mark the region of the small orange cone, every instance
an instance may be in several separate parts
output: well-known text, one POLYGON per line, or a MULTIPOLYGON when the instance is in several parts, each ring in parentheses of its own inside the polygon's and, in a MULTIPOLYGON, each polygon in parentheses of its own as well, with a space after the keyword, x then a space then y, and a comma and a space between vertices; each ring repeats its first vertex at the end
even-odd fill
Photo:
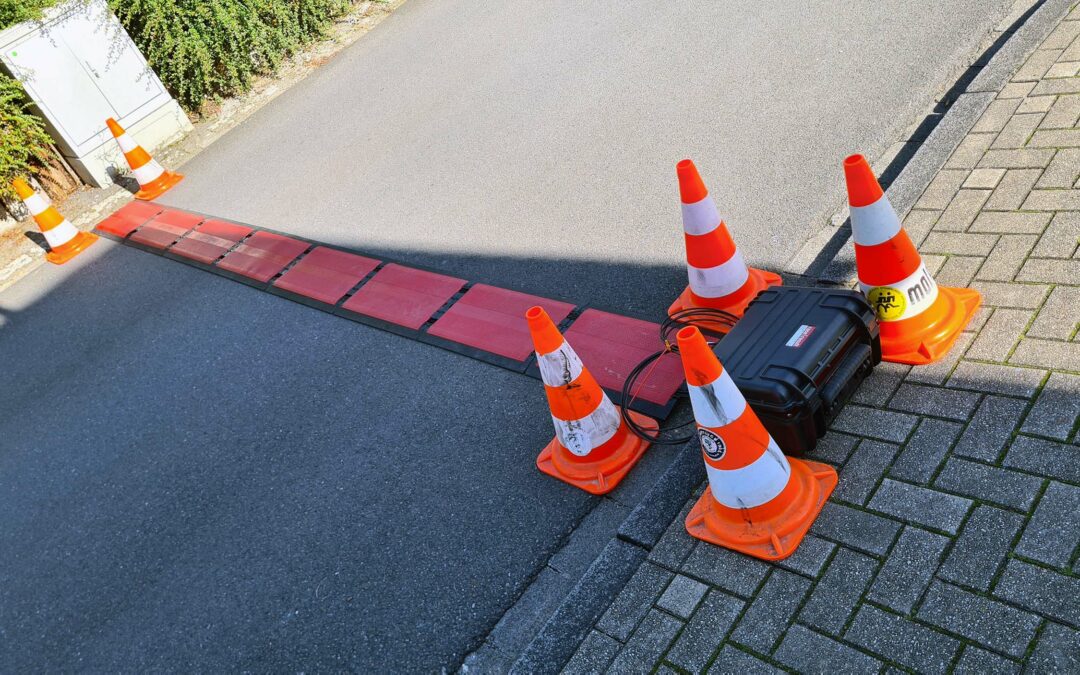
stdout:
POLYGON ((150 154, 134 141, 113 118, 108 118, 106 122, 124 155, 133 175, 140 185, 140 190, 133 196, 137 199, 144 200, 153 200, 174 186, 183 179, 183 175, 165 169, 152 158, 150 154))
POLYGON ((914 245, 906 233, 865 158, 861 155, 852 155, 844 160, 844 164, 859 285, 876 312, 880 327, 882 358, 887 361, 916 365, 924 365, 942 358, 950 349, 981 303, 981 295, 973 289, 939 287, 924 265, 914 245))
POLYGON ((58 265, 66 262, 91 245, 98 239, 97 235, 79 230, 72 225, 42 196, 36 193, 28 183, 21 179, 14 179, 13 185, 17 194, 35 220, 50 247, 50 251, 45 255, 48 261, 58 265))
MULTIPOLYGON (((543 472, 593 494, 605 494, 614 489, 648 448, 649 443, 630 432, 620 413, 571 348, 543 308, 534 305, 525 314, 536 351, 537 361, 544 384, 555 429, 555 438, 543 449, 537 460, 537 466, 543 472)), ((628 411, 633 420, 644 429, 656 431, 659 425, 649 417, 628 411)))
MULTIPOLYGON (((783 283, 777 274, 747 266, 725 225, 692 160, 685 159, 676 164, 682 207, 689 285, 668 309, 668 315, 691 308, 715 308, 741 317, 749 303, 765 288, 783 283)), ((708 322, 693 321, 699 324, 708 322)))
POLYGON ((794 552, 837 484, 838 476, 832 467, 816 462, 785 457, 722 366, 697 327, 690 326, 678 331, 677 340, 705 461, 709 487, 691 510, 685 522, 687 530, 695 538, 766 560, 781 560, 794 552))

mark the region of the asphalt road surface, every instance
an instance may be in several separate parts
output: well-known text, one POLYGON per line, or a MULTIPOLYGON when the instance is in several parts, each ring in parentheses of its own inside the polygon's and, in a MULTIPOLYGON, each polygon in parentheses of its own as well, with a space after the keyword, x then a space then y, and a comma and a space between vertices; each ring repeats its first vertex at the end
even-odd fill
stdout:
POLYGON ((552 429, 537 381, 322 313, 225 279, 109 242, 101 242, 61 273, 50 268, 4 294, 0 352, 6 375, 0 411, 0 671, 355 670, 370 672, 428 670, 461 658, 470 637, 482 635, 593 500, 537 472, 532 463, 552 429), (57 282, 63 285, 39 300, 29 287, 57 282))
POLYGON ((854 151, 876 158, 929 110, 936 94, 949 87, 991 29, 999 23, 1014 0, 865 0, 676 2, 485 2, 410 0, 389 20, 191 162, 190 179, 164 201, 249 221, 423 262, 473 278, 656 316, 685 284, 682 236, 674 165, 685 156, 694 158, 747 260, 776 269, 844 202, 841 160, 854 151), (613 274, 589 263, 624 265, 623 274, 613 274))
MULTIPOLYGON (((552 432, 541 392, 533 380, 331 316, 143 252, 103 242, 64 268, 44 267, 0 296, 0 668, 7 670, 296 670, 433 671, 457 664, 488 630, 595 500, 534 471, 533 459, 552 432)), ((808 234, 812 217, 840 203, 840 159, 851 151, 880 152, 923 113, 1012 0, 779 3, 482 3, 412 0, 370 34, 183 167, 188 177, 164 202, 398 258, 474 279, 656 318, 685 283, 673 166, 683 155, 695 158, 749 260, 768 266, 785 262, 808 234)))

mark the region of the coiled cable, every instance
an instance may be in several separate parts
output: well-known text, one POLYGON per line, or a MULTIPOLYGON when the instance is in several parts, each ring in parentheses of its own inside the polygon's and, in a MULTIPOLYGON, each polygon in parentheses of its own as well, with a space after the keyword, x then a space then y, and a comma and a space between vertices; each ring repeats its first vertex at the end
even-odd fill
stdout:
POLYGON ((654 353, 644 359, 629 372, 621 391, 620 406, 622 418, 632 433, 650 443, 660 445, 680 445, 694 439, 694 432, 675 436, 671 434, 696 425, 693 419, 653 434, 635 421, 629 414, 629 409, 636 399, 640 390, 639 381, 643 384, 647 381, 649 375, 661 358, 668 354, 678 354, 678 349, 674 336, 677 331, 689 325, 696 325, 702 330, 708 340, 710 336, 717 338, 709 344, 714 344, 735 325, 739 317, 723 310, 708 308, 688 308, 674 313, 666 318, 661 324, 659 337, 665 348, 654 353))

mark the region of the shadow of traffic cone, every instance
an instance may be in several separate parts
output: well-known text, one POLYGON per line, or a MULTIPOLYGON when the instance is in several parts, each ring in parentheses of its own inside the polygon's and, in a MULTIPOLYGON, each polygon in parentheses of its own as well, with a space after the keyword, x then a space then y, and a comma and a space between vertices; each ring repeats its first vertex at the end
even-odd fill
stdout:
POLYGON ((916 248, 906 233, 865 158, 861 155, 851 155, 843 161, 850 208, 850 217, 859 285, 874 309, 880 325, 882 358, 887 361, 922 366, 942 358, 950 349, 981 303, 981 296, 977 291, 963 288, 939 287, 922 262, 916 248))
MULTIPOLYGON (((779 275, 747 266, 725 225, 693 162, 686 158, 677 164, 689 284, 667 311, 670 317, 686 309, 707 308, 722 310, 738 317, 742 316, 748 304, 766 287, 783 284, 779 275)), ((693 320, 687 321, 712 328, 712 322, 693 320)))
MULTIPOLYGON (((649 443, 632 433, 617 409, 566 341, 543 308, 536 306, 529 309, 525 315, 535 348, 538 366, 543 380, 555 429, 555 437, 543 450, 537 459, 537 466, 543 472, 593 494, 604 494, 614 489, 648 448, 649 443)), ((652 432, 658 429, 657 421, 629 410, 628 415, 642 428, 652 432)))
POLYGON ((134 177, 140 185, 140 190, 133 196, 137 199, 144 200, 153 200, 174 186, 183 179, 183 175, 165 169, 150 156, 141 146, 137 144, 112 117, 105 121, 124 155, 134 177))
POLYGON ((690 326, 678 331, 677 338, 707 472, 709 486, 687 516, 686 529, 693 537, 764 560, 779 560, 793 554, 837 484, 838 476, 832 467, 816 462, 785 457, 722 366, 697 327, 690 326))
POLYGON ((27 182, 21 179, 14 179, 13 185, 18 196, 23 202, 39 227, 51 250, 45 255, 48 261, 57 265, 65 263, 97 241, 98 236, 92 233, 80 231, 71 224, 41 195, 37 194, 27 182))

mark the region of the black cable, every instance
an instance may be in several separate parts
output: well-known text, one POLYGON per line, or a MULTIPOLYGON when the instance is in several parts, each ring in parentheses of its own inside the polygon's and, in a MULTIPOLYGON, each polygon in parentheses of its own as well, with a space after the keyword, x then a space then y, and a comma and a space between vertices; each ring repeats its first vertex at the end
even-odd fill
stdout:
POLYGON ((662 341, 666 344, 672 342, 672 334, 684 327, 691 325, 696 325, 705 332, 720 336, 727 333, 738 321, 739 317, 723 310, 708 308, 688 308, 676 312, 666 318, 661 324, 660 335, 662 341))
POLYGON ((648 356, 630 371, 621 389, 621 414, 624 421, 633 434, 652 444, 665 445, 681 445, 693 439, 695 434, 672 437, 666 437, 662 434, 697 425, 693 419, 653 435, 629 416, 629 407, 637 397, 633 393, 638 380, 650 365, 668 353, 678 354, 678 348, 672 337, 678 330, 689 325, 696 325, 708 334, 715 335, 718 339, 728 332, 738 320, 737 316, 722 310, 707 308, 689 308, 673 313, 662 322, 660 330, 660 340, 665 345, 664 349, 648 356))
MULTIPOLYGON (((665 432, 659 432, 655 435, 651 435, 648 430, 637 423, 629 413, 629 406, 635 398, 631 393, 638 379, 647 367, 667 353, 677 353, 677 347, 670 345, 667 349, 657 352, 647 357, 631 370, 624 383, 621 393, 621 414, 624 421, 632 433, 652 444, 665 445, 680 445, 693 438, 693 433, 684 437, 666 438, 661 435, 665 432)), ((693 420, 666 430, 666 432, 674 431, 694 424, 693 420)))

